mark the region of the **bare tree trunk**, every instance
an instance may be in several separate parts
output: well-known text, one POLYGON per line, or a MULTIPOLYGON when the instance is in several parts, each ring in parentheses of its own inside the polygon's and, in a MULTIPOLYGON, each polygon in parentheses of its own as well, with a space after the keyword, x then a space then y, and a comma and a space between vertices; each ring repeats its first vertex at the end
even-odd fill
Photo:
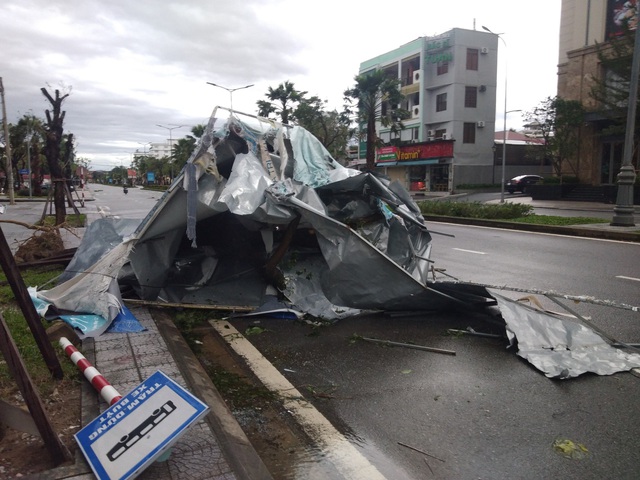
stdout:
POLYGON ((45 88, 41 88, 42 93, 52 105, 52 113, 48 108, 45 112, 46 116, 46 131, 45 154, 51 175, 52 185, 55 189, 54 193, 55 219, 55 225, 61 225, 66 219, 66 200, 64 184, 65 180, 60 157, 60 148, 63 132, 63 125, 65 112, 61 110, 62 103, 68 94, 61 96, 59 90, 55 90, 55 98, 52 97, 45 88))

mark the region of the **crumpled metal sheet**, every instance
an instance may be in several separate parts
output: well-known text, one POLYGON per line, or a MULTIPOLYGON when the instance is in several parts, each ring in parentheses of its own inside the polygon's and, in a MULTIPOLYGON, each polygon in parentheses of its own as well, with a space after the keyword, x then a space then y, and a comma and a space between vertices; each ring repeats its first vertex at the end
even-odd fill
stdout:
MULTIPOLYGON (((417 205, 400 185, 372 174, 346 168, 333 159, 324 146, 305 129, 228 111, 215 109, 203 136, 185 169, 129 237, 128 259, 117 274, 120 285, 145 300, 164 300, 173 302, 259 306, 268 287, 277 286, 287 296, 292 307, 322 318, 336 318, 365 309, 438 309, 457 301, 455 285, 446 292, 428 283, 431 247, 431 238, 417 205), (264 270, 268 263, 275 264, 276 269, 264 270), (287 238, 294 223, 296 231, 287 238), (318 289, 309 296, 310 287, 318 289)), ((103 284, 93 289, 95 310, 106 311, 105 301, 114 304, 103 284)), ((70 277, 58 290, 73 292, 76 273, 69 271, 70 277)), ((94 266, 77 264, 77 269, 88 270, 94 266)), ((91 261, 99 262, 97 255, 91 255, 91 261)), ((106 247, 98 247, 108 257, 106 247)))
POLYGON ((492 294, 483 286, 456 281, 442 282, 430 277, 431 237, 416 203, 402 186, 381 176, 349 169, 336 162, 316 138, 302 128, 282 125, 277 122, 227 111, 216 109, 186 168, 131 234, 132 224, 96 224, 88 230, 64 282, 45 294, 58 307, 102 314, 111 319, 120 303, 112 278, 117 277, 119 290, 146 300, 217 305, 259 306, 270 300, 275 286, 286 301, 284 308, 326 319, 337 319, 367 310, 426 311, 452 307, 483 308, 498 301, 512 341, 518 340, 519 354, 553 378, 569 378, 588 371, 605 375, 640 365, 640 355, 628 355, 607 345, 600 337, 578 324, 559 319, 492 294))
POLYGON ((567 379, 589 372, 601 375, 608 375, 640 367, 640 355, 627 353, 610 345, 601 337, 590 329, 579 323, 552 315, 491 292, 498 302, 502 316, 506 322, 507 334, 512 345, 517 341, 518 355, 524 358, 550 378, 567 379))

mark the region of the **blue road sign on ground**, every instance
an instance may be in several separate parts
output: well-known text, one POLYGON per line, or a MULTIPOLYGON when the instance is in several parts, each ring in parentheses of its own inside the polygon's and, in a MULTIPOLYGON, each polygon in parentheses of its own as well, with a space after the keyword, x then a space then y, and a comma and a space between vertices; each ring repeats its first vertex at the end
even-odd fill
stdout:
POLYGON ((76 440, 96 476, 100 479, 126 479, 135 477, 154 461, 166 452, 192 424, 208 412, 209 407, 160 371, 158 371, 74 435, 76 440))

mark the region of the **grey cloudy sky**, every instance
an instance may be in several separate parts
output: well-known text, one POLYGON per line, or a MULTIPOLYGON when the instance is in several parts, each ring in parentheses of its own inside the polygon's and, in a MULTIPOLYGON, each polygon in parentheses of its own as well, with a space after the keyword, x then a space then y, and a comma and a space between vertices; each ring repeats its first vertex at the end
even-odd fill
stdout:
MULTIPOLYGON (((216 105, 229 107, 230 93, 205 83, 212 82, 232 89, 254 83, 253 87, 233 93, 233 109, 255 114, 257 101, 264 99, 268 89, 288 80, 298 89, 327 100, 330 108, 341 108, 343 91, 353 85, 360 63, 422 36, 438 35, 452 28, 481 29, 482 24, 503 35, 507 48, 500 41, 498 83, 498 129, 502 129, 504 67, 508 68, 508 109, 530 110, 541 101, 556 94, 560 0, 541 0, 525 9, 516 2, 504 0, 437 2, 429 0, 325 0, 321 2, 290 0, 195 0, 188 1, 116 0, 24 0, 0 4, 0 75, 3 79, 8 119, 13 124, 26 113, 43 117, 49 105, 39 89, 72 91, 65 103, 65 131, 75 134, 78 156, 90 159, 93 169, 108 169, 121 164, 128 165, 134 152, 149 142, 162 142, 169 138, 168 130, 156 126, 186 125, 171 132, 174 139, 187 135, 193 125, 205 123, 216 105)), ((510 114, 508 127, 518 127, 523 123, 517 114, 510 114)))

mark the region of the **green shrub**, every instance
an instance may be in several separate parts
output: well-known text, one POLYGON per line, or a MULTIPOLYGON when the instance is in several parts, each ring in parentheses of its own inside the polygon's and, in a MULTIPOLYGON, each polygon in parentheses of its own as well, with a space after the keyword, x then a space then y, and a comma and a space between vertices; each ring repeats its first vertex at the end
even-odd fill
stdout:
POLYGON ((423 215, 435 215, 470 218, 498 219, 511 219, 523 217, 532 214, 534 208, 529 205, 508 202, 500 204, 485 204, 478 202, 429 201, 423 201, 418 204, 423 215))

